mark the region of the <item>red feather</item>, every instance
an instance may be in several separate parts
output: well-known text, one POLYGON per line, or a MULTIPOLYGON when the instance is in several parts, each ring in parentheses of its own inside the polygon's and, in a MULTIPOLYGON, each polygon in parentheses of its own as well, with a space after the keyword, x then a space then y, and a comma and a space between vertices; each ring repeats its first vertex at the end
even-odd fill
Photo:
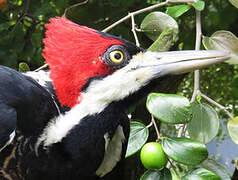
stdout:
POLYGON ((109 66, 102 61, 102 56, 108 47, 115 44, 124 44, 120 41, 112 38, 104 37, 95 30, 82 26, 78 25, 67 19, 58 17, 50 19, 50 23, 46 25, 47 30, 46 33, 46 37, 43 41, 45 46, 43 53, 45 59, 50 68, 50 76, 53 82, 54 87, 57 95, 61 104, 66 106, 71 107, 80 102, 80 90, 90 77, 100 76, 108 74, 114 71, 108 67, 109 66))

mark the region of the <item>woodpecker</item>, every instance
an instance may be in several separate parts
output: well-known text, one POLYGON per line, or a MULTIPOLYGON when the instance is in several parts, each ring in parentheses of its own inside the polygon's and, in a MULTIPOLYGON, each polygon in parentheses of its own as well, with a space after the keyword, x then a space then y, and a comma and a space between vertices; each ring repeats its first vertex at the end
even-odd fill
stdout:
POLYGON ((50 69, 49 71, 29 72, 23 74, 4 66, 0 66, 0 180, 80 180, 106 177, 125 156, 129 134, 129 125, 130 121, 127 115, 128 108, 151 91, 154 86, 158 86, 160 81, 167 76, 184 73, 226 60, 229 56, 228 52, 214 51, 179 51, 158 53, 146 51, 130 42, 115 36, 82 26, 76 24, 65 18, 58 17, 50 19, 50 23, 46 25, 46 36, 44 40, 43 56, 50 69))

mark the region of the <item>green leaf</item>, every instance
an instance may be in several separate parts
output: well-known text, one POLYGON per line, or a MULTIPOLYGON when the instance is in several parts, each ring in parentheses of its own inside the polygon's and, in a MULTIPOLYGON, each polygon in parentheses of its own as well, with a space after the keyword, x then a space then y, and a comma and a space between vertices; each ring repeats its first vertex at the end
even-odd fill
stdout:
POLYGON ((178 25, 176 21, 173 18, 166 14, 161 12, 153 12, 149 14, 143 19, 143 20, 140 27, 143 32, 152 40, 155 41, 163 31, 166 27, 168 27, 172 28, 175 34, 177 35, 178 31, 178 25))
POLYGON ((159 170, 148 170, 141 176, 140 180, 160 180, 161 175, 159 170))
POLYGON ((205 2, 203 1, 197 1, 199 2, 195 2, 191 4, 196 10, 200 11, 204 10, 205 4, 205 2))
POLYGON ((183 164, 190 165, 198 165, 208 157, 208 152, 206 146, 202 143, 196 140, 194 140, 187 138, 179 138, 175 137, 171 138, 166 137, 162 139, 162 146, 165 153, 172 159, 183 164))
POLYGON ((231 138, 234 143, 238 144, 238 116, 234 118, 233 119, 228 121, 227 126, 228 131, 231 138))
POLYGON ((205 48, 209 50, 226 50, 230 52, 231 54, 231 58, 227 61, 226 62, 233 64, 238 64, 238 38, 232 33, 228 31, 221 30, 221 31, 214 32, 211 37, 208 37, 204 36, 202 41, 205 48))
POLYGON ((146 106, 149 112, 158 119, 166 123, 175 124, 187 123, 187 122, 191 120, 191 113, 190 104, 188 99, 181 95, 173 94, 152 93, 147 97, 147 99, 146 106))
POLYGON ((212 172, 207 170, 203 168, 196 168, 198 169, 194 169, 190 171, 184 176, 180 179, 183 180, 221 180, 221 178, 217 175, 212 172))
POLYGON ((177 42, 178 38, 178 31, 175 29, 168 26, 162 31, 162 32, 157 39, 148 49, 149 51, 160 52, 169 51, 172 46, 177 42))
POLYGON ((202 98, 200 94, 199 93, 196 97, 196 99, 198 102, 201 101, 201 97, 202 98))
POLYGON ((203 103, 199 103, 195 102, 191 104, 192 110, 192 120, 188 123, 187 128, 188 133, 191 138, 198 140, 206 144, 210 142, 217 134, 219 130, 219 125, 220 125, 218 116, 216 111, 210 105, 203 103))
POLYGON ((25 72, 30 71, 30 69, 28 65, 29 64, 27 64, 23 62, 19 63, 19 66, 18 71, 21 72, 25 72))
POLYGON ((132 121, 130 124, 130 134, 129 138, 128 145, 126 153, 126 158, 134 154, 139 151, 146 142, 148 138, 149 134, 148 128, 143 124, 139 122, 135 121, 132 121))
POLYGON ((191 7, 191 6, 183 4, 179 5, 176 5, 171 7, 167 7, 166 13, 172 17, 174 18, 178 18, 179 17, 188 11, 191 7))
POLYGON ((140 180, 172 180, 172 176, 170 172, 167 168, 164 168, 164 169, 160 171, 158 170, 148 170, 141 176, 140 180))
POLYGON ((238 8, 238 0, 229 0, 229 1, 234 7, 238 8))
POLYGON ((222 180, 231 180, 232 173, 228 172, 227 168, 223 167, 223 165, 222 165, 218 162, 216 160, 210 159, 205 160, 202 164, 202 168, 203 167, 208 170, 220 176, 222 180))

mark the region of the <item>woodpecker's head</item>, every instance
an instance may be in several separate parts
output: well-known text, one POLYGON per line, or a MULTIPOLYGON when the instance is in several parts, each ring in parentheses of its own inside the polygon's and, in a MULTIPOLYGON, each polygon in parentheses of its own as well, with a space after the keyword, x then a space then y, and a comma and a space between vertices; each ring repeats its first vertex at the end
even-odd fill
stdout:
POLYGON ((51 71, 50 76, 52 80, 58 97, 61 103, 66 106, 71 107, 80 102, 80 93, 83 87, 87 82, 91 78, 105 76, 112 73, 117 69, 121 68, 128 64, 132 56, 143 50, 129 41, 123 40, 114 36, 91 29, 84 26, 80 26, 64 18, 57 18, 52 18, 49 24, 45 25, 47 29, 46 33, 46 37, 44 40, 45 47, 43 55, 46 60, 46 62, 50 67, 51 71))
POLYGON ((226 52, 212 51, 182 51, 174 52, 156 53, 145 51, 132 43, 123 39, 82 26, 76 24, 67 19, 66 18, 52 18, 46 26, 47 29, 44 41, 45 46, 43 55, 51 70, 50 75, 57 95, 61 104, 71 107, 79 103, 82 98, 82 91, 90 89, 90 92, 99 93, 92 88, 96 86, 102 91, 108 91, 111 96, 116 98, 116 101, 134 92, 147 84, 154 79, 169 74, 178 74, 187 72, 196 69, 208 66, 208 65, 224 61, 228 55, 226 52), (105 82, 104 85, 100 85, 99 81, 100 77, 105 82), (115 91, 121 91, 124 89, 126 93, 118 93, 115 91), (115 89, 110 92, 111 87, 115 89), (111 78, 107 75, 113 75, 111 78))

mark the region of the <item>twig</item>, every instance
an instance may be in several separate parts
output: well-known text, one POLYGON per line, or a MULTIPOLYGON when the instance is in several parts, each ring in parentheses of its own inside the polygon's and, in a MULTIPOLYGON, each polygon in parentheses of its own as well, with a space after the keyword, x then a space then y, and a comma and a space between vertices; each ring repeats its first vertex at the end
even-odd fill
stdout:
POLYGON ((231 119, 233 119, 233 115, 223 106, 212 99, 206 95, 200 92, 200 95, 205 99, 212 104, 214 104, 216 106, 220 109, 224 111, 231 119))
POLYGON ((153 122, 151 120, 150 124, 147 125, 146 128, 151 128, 149 127, 153 126, 153 122))
POLYGON ((159 131, 157 125, 153 116, 152 114, 151 116, 151 120, 153 123, 157 136, 157 140, 160 140, 161 139, 159 131))
POLYGON ((48 67, 48 64, 45 64, 41 66, 35 70, 33 71, 36 72, 37 72, 48 67))
MULTIPOLYGON (((232 119, 233 119, 233 116, 225 107, 218 103, 213 100, 204 94, 200 92, 199 81, 199 70, 196 70, 194 76, 194 90, 193 95, 191 101, 191 102, 195 101, 197 95, 199 95, 199 94, 205 99, 209 102, 213 104, 222 110, 232 119)), ((201 28, 201 12, 196 10, 196 39, 195 50, 199 50, 200 49, 202 33, 201 28)))
POLYGON ((168 4, 168 0, 164 1, 166 2, 162 2, 148 7, 143 9, 138 10, 134 12, 129 13, 128 15, 122 18, 114 23, 103 30, 101 31, 103 32, 107 32, 119 24, 125 21, 130 18, 132 17, 130 16, 134 16, 144 12, 150 11, 154 9, 165 5, 168 4))
POLYGON ((135 11, 130 13, 126 16, 122 18, 106 28, 101 31, 103 32, 107 32, 119 24, 129 19, 132 15, 135 16, 142 13, 146 12, 151 11, 156 8, 170 4, 176 4, 197 2, 199 0, 167 0, 165 1, 151 6, 135 11))
POLYGON ((25 7, 24 7, 22 15, 20 16, 16 23, 11 31, 12 32, 14 32, 16 28, 21 21, 26 15, 30 5, 30 0, 27 0, 25 7))
MULTIPOLYGON (((196 13, 196 35, 195 50, 200 50, 201 42, 202 33, 201 26, 201 12, 197 10, 195 11, 196 13)), ((194 102, 196 98, 196 97, 200 92, 200 83, 199 85, 200 81, 200 75, 199 70, 195 70, 194 77, 194 90, 191 100, 191 102, 194 102)))
POLYGON ((75 4, 66 8, 63 15, 62 16, 62 17, 66 17, 67 11, 75 7, 83 5, 87 3, 88 3, 89 0, 85 0, 85 1, 78 3, 75 4))
MULTIPOLYGON (((134 16, 132 13, 131 15, 132 29, 131 30, 133 33, 135 40, 137 46, 140 47, 140 45, 135 29, 135 25, 134 16)), ((129 12, 129 14, 130 14, 130 13, 129 12)))
MULTIPOLYGON (((196 37, 195 46, 195 50, 199 50, 201 45, 202 30, 201 29, 201 12, 197 10, 195 10, 196 14, 196 37)), ((191 102, 194 102, 196 98, 196 97, 200 92, 200 75, 199 70, 195 70, 194 75, 194 89, 193 94, 191 100, 191 102)), ((179 129, 178 136, 179 137, 181 137, 184 132, 186 125, 184 124, 183 123, 179 129)))

